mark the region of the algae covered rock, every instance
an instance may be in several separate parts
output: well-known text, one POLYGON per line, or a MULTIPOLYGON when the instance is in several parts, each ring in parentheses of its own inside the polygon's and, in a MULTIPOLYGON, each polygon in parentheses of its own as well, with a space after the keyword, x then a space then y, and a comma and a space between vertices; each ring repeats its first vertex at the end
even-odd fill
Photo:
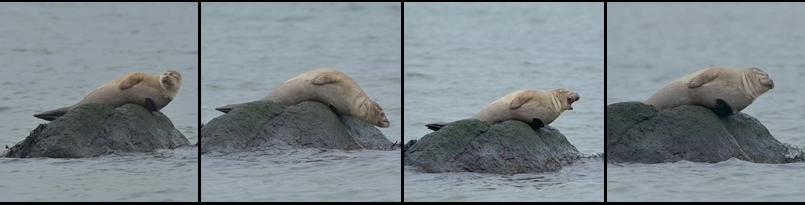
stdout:
POLYGON ((295 105, 287 107, 273 101, 255 101, 242 104, 228 113, 215 118, 204 125, 202 129, 199 143, 203 154, 211 151, 226 152, 235 152, 271 149, 320 148, 350 150, 370 149, 375 150, 393 150, 393 143, 388 140, 382 132, 372 125, 350 116, 340 116, 333 112, 328 106, 316 101, 308 101, 295 105))
POLYGON ((24 140, 7 150, 5 157, 24 158, 40 157, 63 158, 71 158, 94 157, 114 153, 137 152, 147 152, 159 149, 171 149, 191 144, 181 132, 176 129, 170 119, 160 112, 150 112, 140 105, 129 104, 116 108, 106 104, 91 103, 80 106, 47 124, 41 124, 35 129, 24 140))
POLYGON ((476 119, 466 119, 450 123, 435 132, 425 135, 421 139, 407 143, 404 149, 403 160, 405 165, 416 166, 422 172, 472 172, 502 174, 535 173, 556 171, 578 159, 580 155, 579 151, 556 129, 550 126, 535 130, 527 124, 521 121, 511 120, 492 125, 476 119))
POLYGON ((802 151, 775 139, 769 132, 756 118, 744 113, 721 117, 709 109, 701 106, 691 105, 685 105, 668 110, 660 111, 649 105, 638 102, 622 102, 606 106, 606 160, 610 163, 632 162, 643 163, 654 163, 673 162, 684 160, 699 162, 721 162, 733 157, 746 161, 766 163, 782 163, 802 160, 802 151))

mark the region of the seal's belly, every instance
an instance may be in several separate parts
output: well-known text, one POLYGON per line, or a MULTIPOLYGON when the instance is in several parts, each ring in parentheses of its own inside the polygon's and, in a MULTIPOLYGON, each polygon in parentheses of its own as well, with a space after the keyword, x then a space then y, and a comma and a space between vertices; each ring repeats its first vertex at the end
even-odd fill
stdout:
POLYGON ((274 89, 269 95, 262 99, 277 102, 286 106, 291 106, 306 101, 317 101, 327 105, 333 105, 338 110, 339 114, 352 116, 350 108, 350 97, 337 88, 330 85, 315 85, 303 80, 295 80, 293 81, 289 81, 274 89))
POLYGON ((736 113, 742 110, 752 103, 753 101, 737 87, 731 86, 711 86, 705 85, 688 91, 690 97, 693 104, 704 106, 713 109, 716 107, 716 100, 720 99, 726 102, 733 109, 733 113, 736 113))

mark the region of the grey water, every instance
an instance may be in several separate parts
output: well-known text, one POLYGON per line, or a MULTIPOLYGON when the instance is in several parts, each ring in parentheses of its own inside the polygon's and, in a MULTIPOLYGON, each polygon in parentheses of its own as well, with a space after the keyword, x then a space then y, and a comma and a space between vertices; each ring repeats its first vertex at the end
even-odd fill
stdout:
MULTIPOLYGON (((37 125, 46 121, 33 117, 37 113, 72 105, 100 86, 123 75, 134 72, 158 74, 170 69, 180 72, 183 78, 183 85, 176 99, 161 110, 193 145, 198 141, 198 52, 199 20, 198 3, 0 3, 0 105, 0 146, 11 146, 23 140, 37 125)), ((199 188, 198 150, 194 148, 180 148, 173 150, 159 150, 153 153, 136 153, 78 159, 30 158, 26 159, 0 158, 0 201, 198 201, 199 188)))
MULTIPOLYGON (((402 80, 401 2, 384 3, 203 3, 201 5, 202 18, 201 25, 202 75, 201 122, 206 123, 223 114, 213 108, 227 104, 250 102, 263 98, 274 88, 292 77, 316 68, 327 67, 338 69, 353 78, 369 96, 383 108, 391 124, 389 128, 379 128, 391 142, 402 141, 402 105, 401 100, 402 80)), ((402 201, 402 180, 401 151, 348 151, 317 149, 301 149, 227 154, 213 152, 201 156, 201 201, 402 201)))
MULTIPOLYGON (((802 79, 805 75, 805 52, 804 48, 805 30, 803 24, 805 4, 799 3, 607 3, 607 95, 606 104, 628 101, 643 101, 667 83, 690 73, 712 66, 723 66, 735 68, 757 67, 765 71, 775 81, 775 87, 761 96, 742 112, 757 118, 778 141, 805 148, 805 126, 801 119, 805 118, 802 79)), ((805 201, 804 189, 805 163, 775 164, 752 163, 735 159, 717 163, 698 163, 686 161, 660 164, 607 164, 607 201, 805 201)))
MULTIPOLYGON (((491 102, 509 93, 523 89, 549 90, 562 87, 580 94, 581 100, 573 104, 574 110, 566 111, 550 125, 560 130, 579 151, 585 154, 603 153, 604 149, 604 81, 604 3, 404 3, 404 10, 404 113, 404 141, 419 139, 430 132, 424 124, 438 121, 449 122, 469 118, 491 102)), ((586 158, 555 173, 504 175, 469 173, 423 173, 408 165, 403 169, 404 201, 604 201, 604 164, 602 158, 586 158)))

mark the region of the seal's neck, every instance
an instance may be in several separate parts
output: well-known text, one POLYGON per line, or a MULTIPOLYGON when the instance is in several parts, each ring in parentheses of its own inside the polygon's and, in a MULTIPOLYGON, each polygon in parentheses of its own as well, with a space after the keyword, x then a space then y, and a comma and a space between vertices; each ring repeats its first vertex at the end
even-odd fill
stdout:
POLYGON ((356 117, 360 117, 358 118, 363 120, 368 113, 366 108, 364 107, 368 106, 366 102, 366 97, 360 96, 362 95, 357 95, 353 100, 354 103, 349 104, 351 113, 356 117))
POLYGON ((751 72, 743 72, 741 76, 741 81, 742 85, 740 89, 743 89, 744 93, 748 97, 753 101, 761 94, 763 93, 763 89, 761 83, 758 81, 756 76, 751 72))
POLYGON ((554 91, 550 91, 552 97, 551 98, 551 102, 553 110, 557 115, 561 114, 561 113, 569 108, 569 105, 567 105, 567 98, 565 97, 560 93, 558 93, 554 91))
POLYGON ((161 88, 163 92, 164 97, 165 97, 172 100, 178 93, 179 90, 181 86, 181 81, 177 82, 176 80, 170 79, 166 79, 171 82, 165 82, 166 78, 172 78, 169 76, 164 75, 166 74, 162 74, 159 78, 159 83, 161 88))

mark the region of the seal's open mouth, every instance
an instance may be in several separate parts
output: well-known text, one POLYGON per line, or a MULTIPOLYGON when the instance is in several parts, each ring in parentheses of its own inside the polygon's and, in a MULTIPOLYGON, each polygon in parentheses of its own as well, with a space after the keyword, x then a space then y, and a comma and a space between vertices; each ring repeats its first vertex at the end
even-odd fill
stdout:
POLYGON ((567 98, 567 102, 569 106, 569 110, 573 110, 572 106, 572 102, 573 103, 579 100, 580 97, 575 97, 573 98, 567 98))

